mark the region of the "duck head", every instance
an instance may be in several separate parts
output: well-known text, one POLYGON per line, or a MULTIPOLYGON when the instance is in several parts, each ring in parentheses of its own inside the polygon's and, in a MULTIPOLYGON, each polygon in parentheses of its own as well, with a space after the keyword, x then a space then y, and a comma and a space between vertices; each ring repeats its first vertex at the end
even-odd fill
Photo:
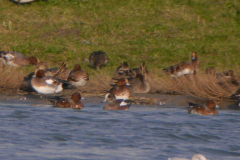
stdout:
POLYGON ((76 64, 73 69, 73 71, 76 71, 81 70, 81 65, 80 64, 76 64))
POLYGON ((45 77, 45 71, 40 69, 37 69, 35 72, 35 76, 39 78, 41 78, 45 77))
POLYGON ((74 92, 76 93, 73 93, 71 99, 74 101, 72 102, 77 102, 81 100, 81 94, 78 92, 74 92))
POLYGON ((118 88, 120 86, 124 86, 127 85, 125 86, 130 86, 129 81, 127 78, 122 78, 118 80, 117 84, 118 88))
POLYGON ((194 51, 192 54, 192 61, 197 61, 197 53, 194 51))
POLYGON ((28 60, 29 60, 29 64, 36 65, 40 62, 38 58, 34 57, 29 57, 28 60))
POLYGON ((210 100, 209 102, 208 100, 207 107, 210 109, 219 108, 219 106, 218 106, 216 101, 214 100, 210 100))

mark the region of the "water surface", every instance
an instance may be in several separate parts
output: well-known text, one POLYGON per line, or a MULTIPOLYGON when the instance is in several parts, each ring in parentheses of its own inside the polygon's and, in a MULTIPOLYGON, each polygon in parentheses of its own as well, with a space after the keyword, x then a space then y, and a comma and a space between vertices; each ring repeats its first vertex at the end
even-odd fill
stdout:
POLYGON ((80 110, 53 108, 50 104, 44 103, 34 106, 30 101, 6 101, 0 103, 0 145, 0 159, 105 159, 152 159, 165 160, 169 157, 182 157, 189 158, 197 153, 201 153, 211 160, 235 160, 240 159, 240 142, 239 138, 240 132, 240 112, 233 110, 220 110, 218 116, 209 116, 189 115, 185 109, 180 107, 167 107, 136 105, 132 105, 129 111, 108 111, 102 110, 103 104, 97 103, 85 102, 85 108, 80 110))

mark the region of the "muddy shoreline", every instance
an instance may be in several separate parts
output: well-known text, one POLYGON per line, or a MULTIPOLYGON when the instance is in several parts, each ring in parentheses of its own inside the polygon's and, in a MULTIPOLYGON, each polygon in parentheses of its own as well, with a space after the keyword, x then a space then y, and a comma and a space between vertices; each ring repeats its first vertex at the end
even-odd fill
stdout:
MULTIPOLYGON (((152 93, 148 93, 146 94, 132 94, 131 97, 132 101, 133 99, 133 104, 138 105, 144 105, 147 107, 181 107, 185 108, 188 107, 188 102, 200 103, 204 103, 207 101, 199 98, 186 95, 174 95, 164 94, 152 93)), ((10 103, 22 103, 20 102, 28 103, 32 105, 40 106, 43 105, 51 105, 51 104, 48 100, 49 98, 53 98, 54 96, 63 97, 70 97, 71 95, 74 91, 70 90, 64 90, 64 91, 55 95, 44 95, 42 99, 36 92, 27 92, 23 91, 11 92, 6 92, 0 93, 0 100, 1 102, 10 103)), ((85 98, 82 102, 87 104, 88 103, 99 103, 103 100, 106 93, 107 92, 101 92, 97 91, 99 92, 81 92, 84 98, 85 98)), ((232 109, 236 110, 240 109, 235 101, 226 99, 225 100, 221 100, 218 105, 221 107, 218 109, 232 109)), ((79 90, 74 90, 77 91, 79 90)))

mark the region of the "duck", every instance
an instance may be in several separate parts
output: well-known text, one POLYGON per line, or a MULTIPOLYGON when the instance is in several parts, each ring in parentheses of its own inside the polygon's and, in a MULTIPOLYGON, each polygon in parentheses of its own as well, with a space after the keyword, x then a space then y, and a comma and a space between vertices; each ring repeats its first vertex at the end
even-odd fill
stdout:
POLYGON ((130 81, 131 85, 131 91, 134 93, 147 93, 151 90, 151 86, 149 82, 147 80, 147 71, 146 66, 141 66, 142 68, 141 67, 141 72, 142 73, 138 72, 135 78, 130 81))
POLYGON ((84 104, 81 102, 81 98, 82 98, 80 93, 78 92, 76 92, 72 94, 71 99, 49 99, 49 100, 53 105, 54 107, 67 108, 80 109, 84 108, 84 104))
POLYGON ((126 102, 125 100, 117 100, 115 95, 112 93, 107 93, 105 97, 105 98, 108 103, 102 108, 105 110, 129 110, 131 104, 126 102))
POLYGON ((101 51, 96 51, 92 53, 91 52, 91 56, 90 54, 89 60, 92 66, 95 66, 93 67, 97 70, 103 66, 105 66, 107 64, 108 60, 107 54, 105 52, 101 51))
POLYGON ((20 52, 14 51, 10 51, 8 52, 2 52, 1 55, 6 62, 7 65, 17 67, 21 66, 36 65, 40 62, 39 59, 33 56, 31 57, 27 57, 20 52))
POLYGON ((226 82, 231 84, 235 86, 239 86, 239 82, 238 81, 235 77, 234 71, 232 70, 228 70, 225 74, 224 72, 225 77, 224 77, 226 80, 226 82))
MULTIPOLYGON (((116 97, 116 99, 120 100, 118 99, 126 100, 130 98, 131 93, 129 87, 130 86, 129 82, 127 78, 122 78, 118 80, 117 83, 118 84, 116 84, 110 89, 109 93, 113 93, 116 97)), ((105 100, 103 101, 106 101, 107 100, 105 95, 105 100)), ((107 92, 106 96, 108 94, 107 92)))
POLYGON ((61 92, 63 90, 62 83, 57 79, 53 77, 45 76, 45 71, 40 69, 37 69, 35 72, 35 74, 31 80, 31 85, 34 90, 40 94, 53 94, 61 92))
POLYGON ((67 80, 70 84, 76 87, 83 86, 89 81, 89 76, 87 72, 81 69, 81 68, 80 64, 76 64, 73 69, 70 73, 67 80))
POLYGON ((218 113, 217 109, 215 109, 220 107, 217 104, 216 100, 209 100, 207 104, 206 105, 196 104, 189 102, 189 106, 190 106, 188 109, 188 113, 191 114, 206 115, 217 115, 218 113))
POLYGON ((121 64, 116 70, 113 77, 116 79, 125 78, 132 77, 136 76, 135 74, 134 76, 135 72, 133 72, 129 66, 130 65, 126 62, 122 62, 121 64))
MULTIPOLYGON (((65 87, 67 84, 67 78, 71 70, 67 69, 66 70, 66 65, 67 64, 63 63, 60 68, 52 68, 48 69, 46 63, 42 61, 37 65, 38 67, 38 69, 43 70, 46 77, 52 77, 56 78, 59 82, 63 83, 63 87, 65 87)), ((35 78, 35 72, 31 72, 28 76, 24 77, 24 79, 22 83, 19 88, 19 90, 21 90, 29 92, 34 92, 36 91, 32 88, 31 81, 34 76, 35 78)))
POLYGON ((235 86, 239 86, 239 82, 235 77, 234 71, 232 70, 228 70, 227 72, 221 73, 217 73, 217 77, 219 81, 218 84, 223 86, 227 84, 225 83, 230 84, 235 86))
POLYGON ((168 160, 209 160, 207 159, 206 158, 204 155, 200 154, 195 154, 191 159, 183 158, 174 157, 172 158, 168 158, 168 160))
POLYGON ((183 75, 194 74, 196 74, 199 68, 199 62, 197 57, 197 53, 193 51, 191 61, 183 62, 177 64, 173 66, 171 66, 167 68, 163 69, 164 72, 170 75, 170 77, 177 78, 175 77, 179 77, 183 75))

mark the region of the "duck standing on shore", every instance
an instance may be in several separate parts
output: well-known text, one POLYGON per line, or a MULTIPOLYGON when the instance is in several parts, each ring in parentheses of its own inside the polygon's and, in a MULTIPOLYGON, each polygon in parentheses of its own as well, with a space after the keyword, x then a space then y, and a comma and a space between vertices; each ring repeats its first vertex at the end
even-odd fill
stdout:
POLYGON ((49 100, 53 105, 54 107, 67 108, 80 109, 84 108, 84 104, 80 101, 81 99, 81 94, 78 92, 76 92, 72 94, 71 99, 49 99, 49 100))
POLYGON ((122 62, 121 64, 116 70, 113 77, 115 79, 126 78, 135 76, 137 76, 132 74, 134 74, 129 66, 130 65, 126 62, 122 62))
POLYGON ((40 62, 39 59, 33 56, 31 57, 27 57, 20 52, 15 51, 5 52, 1 51, 0 56, 0 57, 4 59, 7 65, 13 66, 15 67, 31 65, 36 65, 40 62))
POLYGON ((171 66, 167 68, 163 69, 165 73, 169 74, 170 76, 174 78, 175 77, 179 77, 183 75, 194 74, 196 74, 199 68, 199 62, 197 57, 197 53, 195 52, 192 53, 192 57, 191 61, 183 62, 177 64, 173 66, 171 66))
POLYGON ((81 69, 81 68, 80 64, 76 64, 73 69, 70 73, 67 80, 68 80, 70 84, 76 87, 83 86, 89 81, 89 76, 87 72, 81 69))
POLYGON ((130 81, 131 85, 131 89, 133 93, 148 93, 151 89, 150 83, 147 80, 147 72, 146 65, 145 67, 142 63, 139 69, 140 70, 136 70, 135 68, 136 73, 137 73, 135 78, 131 80, 130 81))
POLYGON ((97 70, 103 66, 107 64, 108 60, 107 54, 105 52, 101 51, 96 51, 92 53, 91 54, 89 58, 89 62, 90 60, 91 65, 93 65, 96 69, 97 70))
POLYGON ((45 71, 43 70, 38 69, 35 71, 35 75, 31 80, 31 84, 33 89, 40 94, 54 94, 62 91, 63 90, 62 85, 63 84, 56 79, 57 78, 45 76, 45 71))

